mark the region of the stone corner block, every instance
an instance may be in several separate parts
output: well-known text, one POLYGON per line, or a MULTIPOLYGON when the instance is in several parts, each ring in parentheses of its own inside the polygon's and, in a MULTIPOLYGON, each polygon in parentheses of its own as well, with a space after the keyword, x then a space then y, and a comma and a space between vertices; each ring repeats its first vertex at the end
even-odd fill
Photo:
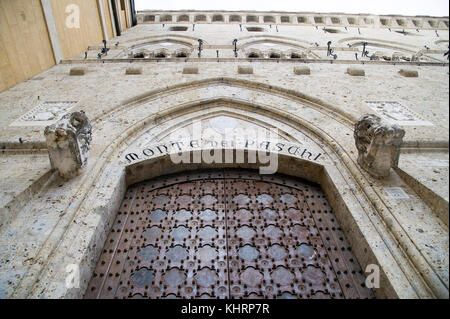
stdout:
POLYGON ((125 72, 126 75, 138 75, 142 74, 142 68, 140 67, 128 67, 125 72))
POLYGON ((89 120, 84 112, 80 111, 67 114, 61 118, 58 122, 45 128, 45 136, 51 164, 52 168, 58 170, 60 176, 66 179, 71 179, 78 175, 82 167, 87 163, 92 137, 92 128, 89 120))
POLYGON ((81 76, 85 75, 87 71, 85 67, 74 67, 70 69, 69 75, 72 76, 81 76))
POLYGON ((238 66, 238 74, 251 74, 255 73, 253 71, 253 67, 249 66, 238 66))
POLYGON ((184 67, 183 70, 182 74, 198 74, 199 72, 198 67, 184 67))
POLYGON ((352 76, 365 76, 365 72, 362 68, 348 67, 346 73, 352 76))
POLYGON ((382 120, 379 116, 372 114, 368 114, 361 117, 355 125, 354 134, 355 142, 358 152, 358 164, 365 170, 375 177, 386 177, 390 175, 390 169, 398 166, 401 145, 406 132, 396 124, 393 125, 382 120))
POLYGON ((311 74, 310 69, 310 68, 306 66, 302 66, 300 67, 294 67, 294 74, 299 75, 309 75, 311 74))
POLYGON ((417 70, 413 70, 401 69, 398 73, 404 77, 418 77, 418 72, 417 70))

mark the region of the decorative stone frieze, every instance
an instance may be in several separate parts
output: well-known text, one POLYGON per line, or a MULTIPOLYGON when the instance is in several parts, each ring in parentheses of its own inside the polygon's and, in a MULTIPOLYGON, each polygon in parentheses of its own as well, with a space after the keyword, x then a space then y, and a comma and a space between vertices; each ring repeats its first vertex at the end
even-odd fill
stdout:
POLYGON ((354 136, 356 146, 358 150, 358 162, 360 166, 371 174, 377 177, 385 177, 390 175, 390 169, 398 165, 400 150, 405 131, 396 124, 393 125, 383 121, 381 118, 373 114, 365 115, 359 119, 355 126, 354 136))
POLYGON ((70 179, 78 175, 82 167, 87 163, 92 137, 92 128, 89 120, 83 111, 70 113, 64 116, 56 123, 45 128, 45 134, 51 165, 53 169, 57 169, 62 178, 70 179))

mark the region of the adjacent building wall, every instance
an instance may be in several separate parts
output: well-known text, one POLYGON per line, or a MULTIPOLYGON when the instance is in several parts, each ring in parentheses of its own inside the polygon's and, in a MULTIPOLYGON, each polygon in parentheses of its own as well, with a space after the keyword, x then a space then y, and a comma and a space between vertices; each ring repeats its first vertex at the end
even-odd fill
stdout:
POLYGON ((41 4, 39 0, 0 0, 0 91, 3 91, 49 68, 55 64, 53 53, 41 4))
MULTIPOLYGON (((28 79, 56 64, 55 57, 49 34, 46 20, 40 0, 0 0, 0 92, 28 79)), ((91 45, 98 45, 104 38, 98 2, 93 0, 50 0, 57 36, 62 53, 63 59, 71 59, 83 52, 91 45), (66 12, 67 6, 73 4, 78 5, 80 14, 80 28, 70 28, 65 24, 70 12, 66 12)), ((114 35, 110 6, 110 0, 102 0, 106 32, 110 40, 114 35)), ((125 30, 128 25, 129 12, 125 11, 121 31, 125 30)), ((129 4, 122 10, 129 10, 129 4)))
POLYGON ((105 19, 106 29, 108 36, 110 39, 114 37, 114 33, 113 29, 112 18, 110 15, 110 0, 102 0, 104 16, 105 19))
POLYGON ((75 57, 85 50, 90 45, 101 43, 103 37, 100 17, 97 5, 97 1, 73 0, 52 0, 51 3, 61 47, 63 52, 64 59, 69 59, 75 57), (72 28, 67 26, 66 21, 68 14, 66 11, 67 6, 73 4, 78 5, 80 9, 80 21, 79 28, 72 28))

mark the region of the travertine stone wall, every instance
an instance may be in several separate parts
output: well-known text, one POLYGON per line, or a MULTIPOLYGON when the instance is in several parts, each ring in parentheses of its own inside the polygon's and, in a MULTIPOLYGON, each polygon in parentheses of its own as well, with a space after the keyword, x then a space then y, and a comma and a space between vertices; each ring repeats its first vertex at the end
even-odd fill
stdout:
MULTIPOLYGON (((263 32, 249 32, 243 19, 243 30, 225 14, 225 23, 199 23, 193 32, 192 21, 175 23, 147 22, 124 32, 122 36, 108 41, 109 55, 98 58, 102 43, 89 47, 87 59, 82 55, 54 67, 0 94, 1 115, 0 120, 0 197, 0 297, 81 297, 127 186, 136 181, 194 167, 188 165, 174 166, 167 155, 142 158, 142 147, 167 142, 167 134, 198 119, 206 123, 218 117, 231 119, 245 126, 277 127, 285 143, 302 144, 324 155, 315 161, 280 151, 280 171, 311 180, 321 184, 362 266, 375 262, 382 267, 382 288, 377 291, 377 297, 404 298, 448 298, 448 166, 449 106, 448 61, 444 56, 448 43, 448 29, 445 25, 446 18, 429 18, 437 23, 438 36, 433 28, 425 26, 417 31, 410 26, 407 36, 374 23, 360 30, 350 24, 333 26, 339 33, 327 33, 311 24, 281 23, 282 14, 265 14, 252 26, 265 28, 263 32), (66 113, 85 110, 92 123, 92 145, 88 163, 81 174, 69 181, 62 180, 50 169, 43 130, 66 113), (371 112, 405 130, 398 167, 386 178, 376 178, 365 172, 357 163, 358 154, 353 136, 354 125, 358 118, 371 112), (67 264, 80 265, 82 278, 81 289, 67 289, 64 284, 67 264), (400 61, 374 60, 360 56, 364 41, 369 52, 384 51, 380 56, 392 56, 396 52, 402 52, 400 61), (354 77, 346 73, 349 66, 363 69, 366 76, 354 77), (419 77, 402 77, 400 69, 416 70, 419 77), (328 40, 338 56, 336 60, 326 54, 328 40), (187 31, 169 31, 173 24, 187 25, 187 31), (306 58, 292 58, 290 50, 305 52, 306 58), (299 76, 292 70, 308 66, 310 72, 299 76), (275 24, 263 23, 265 15, 275 15, 275 24), (405 61, 424 49, 422 60, 405 61), (203 40, 201 59, 197 58, 198 38, 203 40), (264 53, 256 59, 246 56, 253 50, 264 53), (84 68, 84 74, 70 76, 70 70, 84 68), (126 160, 129 153, 139 154, 139 161, 126 160), (253 74, 239 74, 238 69, 253 68, 253 74), (238 57, 233 52, 233 39, 237 39, 238 57), (145 53, 146 58, 132 58, 138 53, 145 53), (271 53, 281 53, 279 58, 269 58, 271 53), (132 75, 126 75, 127 70, 140 70, 132 75), (187 53, 186 57, 175 57, 181 51, 187 53), (163 52, 167 57, 154 56, 163 52)), ((333 15, 326 15, 326 26, 332 22, 333 15)), ((426 18, 406 17, 405 21, 422 20, 426 18)), ((293 22, 299 14, 287 14, 293 22)), ((354 15, 362 23, 368 17, 354 15)))

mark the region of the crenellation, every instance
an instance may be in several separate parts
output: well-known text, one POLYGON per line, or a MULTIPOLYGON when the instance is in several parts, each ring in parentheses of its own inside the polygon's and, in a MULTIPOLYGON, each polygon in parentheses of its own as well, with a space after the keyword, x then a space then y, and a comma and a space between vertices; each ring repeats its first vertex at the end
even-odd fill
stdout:
POLYGON ((146 11, 138 12, 138 19, 139 23, 181 23, 185 22, 208 23, 230 23, 269 24, 316 26, 340 26, 365 28, 370 27, 382 28, 405 29, 434 30, 449 30, 449 21, 448 17, 434 18, 419 16, 415 17, 411 16, 379 15, 360 15, 332 14, 321 13, 317 14, 307 13, 274 13, 270 15, 265 15, 264 13, 248 12, 202 12, 194 13, 184 12, 179 14, 174 12, 151 12, 165 20, 152 19, 155 15, 146 11))

